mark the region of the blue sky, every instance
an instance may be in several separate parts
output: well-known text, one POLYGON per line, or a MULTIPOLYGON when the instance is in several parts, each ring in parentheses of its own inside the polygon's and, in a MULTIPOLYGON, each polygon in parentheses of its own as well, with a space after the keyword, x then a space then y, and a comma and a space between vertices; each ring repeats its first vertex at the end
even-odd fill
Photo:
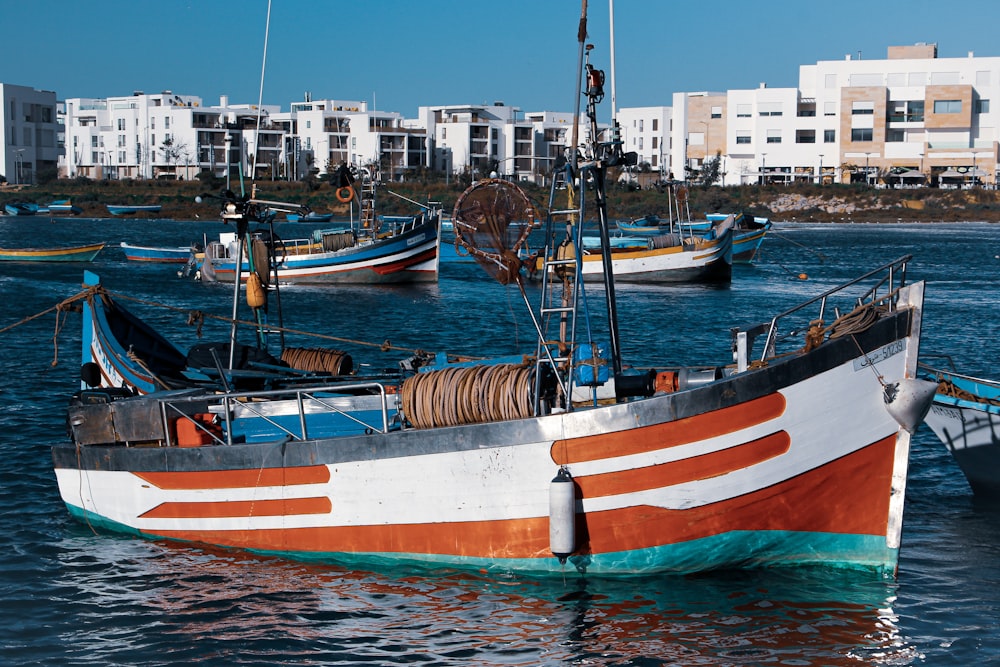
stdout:
MULTIPOLYGON (((581 0, 505 0, 501 2, 434 0, 335 1, 331 0, 273 0, 262 100, 286 109, 308 91, 316 99, 366 100, 372 107, 414 116, 419 105, 491 103, 497 99, 526 111, 572 111, 575 98, 573 83, 578 53, 576 36, 581 0)), ((671 0, 615 0, 616 93, 618 106, 670 105, 672 92, 753 88, 764 82, 773 87, 796 87, 799 65, 845 57, 884 58, 889 45, 937 42, 940 57, 1000 56, 1000 2, 993 0, 877 2, 852 0, 829 2, 766 0, 678 2, 671 0)), ((0 44, 0 81, 55 91, 59 98, 128 95, 134 90, 199 95, 210 105, 226 94, 232 103, 256 103, 259 95, 268 0, 0 0, 0 19, 5 27, 0 44)), ((610 73, 609 0, 590 0, 588 26, 594 64, 610 73)))

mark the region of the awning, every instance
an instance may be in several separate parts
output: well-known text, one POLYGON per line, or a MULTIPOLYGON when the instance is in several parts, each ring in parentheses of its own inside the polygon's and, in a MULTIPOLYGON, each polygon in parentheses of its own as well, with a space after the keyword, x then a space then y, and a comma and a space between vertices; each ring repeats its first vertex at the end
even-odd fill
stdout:
POLYGON ((948 169, 938 174, 938 178, 949 178, 964 179, 967 175, 952 169, 948 169))
POLYGON ((890 173, 889 178, 910 179, 921 179, 925 178, 925 175, 919 171, 915 170, 908 170, 900 172, 891 174, 890 173))

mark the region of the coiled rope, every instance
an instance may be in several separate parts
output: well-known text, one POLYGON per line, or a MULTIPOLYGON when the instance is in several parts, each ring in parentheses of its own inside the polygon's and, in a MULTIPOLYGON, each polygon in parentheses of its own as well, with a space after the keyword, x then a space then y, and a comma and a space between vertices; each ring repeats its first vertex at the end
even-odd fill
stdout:
POLYGON ((325 372, 335 375, 349 375, 353 368, 353 362, 351 357, 347 352, 323 348, 302 348, 286 347, 281 354, 281 360, 290 367, 295 369, 312 372, 325 372))
POLYGON ((534 367, 512 364, 499 364, 456 367, 422 373, 406 378, 400 390, 402 412, 413 427, 419 429, 509 420, 530 417, 532 413, 531 389, 534 367))

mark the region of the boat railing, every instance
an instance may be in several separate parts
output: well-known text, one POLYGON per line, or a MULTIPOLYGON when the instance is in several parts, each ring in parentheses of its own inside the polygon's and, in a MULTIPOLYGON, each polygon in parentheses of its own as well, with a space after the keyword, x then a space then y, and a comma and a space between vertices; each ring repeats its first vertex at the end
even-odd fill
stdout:
POLYGON ((300 441, 310 439, 307 415, 318 407, 322 412, 335 413, 355 423, 368 433, 387 433, 390 429, 389 393, 382 382, 359 382, 355 383, 341 383, 273 390, 228 392, 210 395, 200 394, 187 394, 159 399, 160 411, 167 446, 178 446, 176 423, 180 420, 186 421, 216 445, 234 445, 234 416, 237 409, 265 422, 282 433, 288 441, 300 441), (335 399, 358 396, 378 396, 380 409, 376 411, 377 419, 366 420, 359 414, 337 407, 335 399), (299 430, 292 430, 268 415, 266 408, 279 402, 294 407, 299 430), (210 428, 197 416, 206 412, 220 418, 225 425, 221 431, 210 428))
MULTIPOLYGON (((890 310, 894 309, 899 289, 906 284, 906 267, 912 256, 906 255, 829 290, 773 317, 770 321, 744 328, 735 328, 731 330, 734 358, 738 372, 746 371, 750 364, 754 342, 760 335, 765 335, 763 347, 758 358, 761 363, 776 356, 779 342, 796 337, 807 332, 813 324, 824 322, 831 300, 847 297, 851 299, 851 311, 867 304, 881 305, 890 310), (868 286, 859 294, 853 294, 851 288, 868 286), (818 307, 818 312, 813 318, 806 313, 813 313, 812 307, 818 307), (796 323, 789 327, 788 322, 793 319, 796 323)), ((840 308, 834 308, 834 319, 841 316, 840 308)))

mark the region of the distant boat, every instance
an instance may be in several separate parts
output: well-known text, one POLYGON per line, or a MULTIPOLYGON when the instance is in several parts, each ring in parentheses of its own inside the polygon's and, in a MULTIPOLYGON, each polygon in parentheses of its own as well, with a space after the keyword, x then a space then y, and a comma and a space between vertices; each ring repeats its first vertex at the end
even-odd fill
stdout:
POLYGON ((82 208, 72 204, 71 200, 57 200, 47 204, 48 211, 51 213, 55 213, 77 215, 82 213, 82 208))
POLYGON ((127 215, 132 215, 138 213, 159 213, 161 209, 161 205, 111 205, 105 205, 111 214, 116 216, 127 215))
POLYGON ((128 261, 163 263, 187 263, 195 251, 192 246, 154 247, 133 245, 122 241, 120 245, 128 261))
POLYGON ((81 246, 54 248, 0 249, 0 261, 39 262, 91 262, 104 247, 105 243, 100 243, 81 246))
POLYGON ((12 202, 6 204, 4 208, 7 214, 13 216, 32 216, 39 212, 39 207, 37 204, 25 202, 12 202))
POLYGON ((286 219, 290 222, 328 222, 332 219, 333 215, 332 213, 319 213, 311 211, 303 215, 295 213, 290 213, 286 214, 286 219))
POLYGON ((975 378, 922 365, 926 377, 938 383, 938 389, 924 421, 950 451, 964 474, 974 494, 979 498, 1000 499, 1000 382, 975 378))

